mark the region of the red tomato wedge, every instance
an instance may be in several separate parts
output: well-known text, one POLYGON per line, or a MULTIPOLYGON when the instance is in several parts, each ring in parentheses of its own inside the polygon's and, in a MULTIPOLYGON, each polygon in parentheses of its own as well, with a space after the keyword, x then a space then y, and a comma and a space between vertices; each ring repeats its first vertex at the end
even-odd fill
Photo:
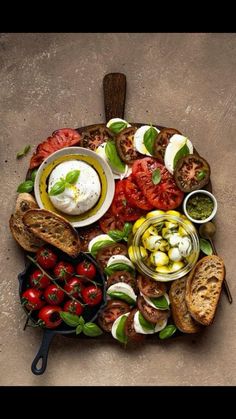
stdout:
POLYGON ((139 160, 135 161, 132 167, 132 173, 139 187, 143 194, 147 199, 150 204, 154 207, 158 209, 165 210, 169 210, 177 208, 181 203, 185 194, 177 187, 174 178, 168 171, 165 166, 155 159, 147 157, 139 160), (159 173, 161 177, 159 183, 155 184, 155 170, 159 173))
POLYGON ((112 206, 111 205, 113 215, 119 217, 124 221, 134 221, 138 219, 142 214, 143 216, 143 211, 139 208, 131 206, 128 201, 126 196, 125 189, 125 180, 121 180, 116 183, 115 190, 115 194, 113 199, 112 206))
POLYGON ((49 137, 43 142, 38 145, 36 151, 33 155, 30 162, 30 169, 33 169, 37 167, 51 154, 56 151, 60 149, 78 144, 80 141, 81 136, 76 130, 68 128, 62 128, 52 133, 52 136, 49 137))
POLYGON ((144 210, 149 211, 153 209, 153 205, 149 203, 147 199, 137 184, 134 177, 131 175, 126 179, 125 180, 125 192, 128 203, 133 206, 144 210))

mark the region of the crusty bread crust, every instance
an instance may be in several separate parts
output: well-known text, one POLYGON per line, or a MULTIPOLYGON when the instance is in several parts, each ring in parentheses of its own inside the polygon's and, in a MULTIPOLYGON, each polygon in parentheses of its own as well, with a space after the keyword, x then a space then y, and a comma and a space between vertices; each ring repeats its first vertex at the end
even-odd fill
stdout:
POLYGON ((202 328, 191 316, 188 310, 185 300, 186 284, 187 278, 186 276, 172 282, 170 290, 169 295, 171 306, 172 314, 175 324, 180 331, 184 333, 195 333, 199 332, 202 328))
POLYGON ((16 203, 15 212, 11 216, 9 222, 9 226, 12 234, 14 238, 18 243, 22 247, 29 252, 37 252, 39 247, 43 246, 44 242, 28 230, 24 224, 22 219, 25 213, 29 210, 38 208, 38 206, 32 195, 28 193, 20 193, 17 198, 16 203))
POLYGON ((58 248, 72 257, 78 256, 80 249, 80 242, 79 237, 77 232, 68 221, 64 218, 50 211, 42 209, 34 209, 26 212, 23 218, 23 222, 31 233, 32 233, 37 237, 54 246, 58 248))
POLYGON ((187 279, 186 292, 186 296, 185 296, 188 309, 191 315, 195 320, 204 325, 207 326, 213 322, 215 315, 222 288, 225 272, 224 262, 219 256, 211 255, 203 258, 198 262, 190 274, 187 279))

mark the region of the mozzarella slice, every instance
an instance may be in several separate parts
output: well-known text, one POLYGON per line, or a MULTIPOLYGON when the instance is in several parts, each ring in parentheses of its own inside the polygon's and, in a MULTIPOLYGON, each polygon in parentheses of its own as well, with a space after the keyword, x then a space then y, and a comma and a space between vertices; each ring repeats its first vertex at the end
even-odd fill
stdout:
POLYGON ((110 257, 108 261, 107 266, 108 267, 115 263, 123 263, 129 266, 133 269, 135 269, 135 267, 134 265, 126 256, 122 255, 114 255, 110 257))
MULTIPOLYGON (((152 301, 151 298, 150 298, 146 296, 140 291, 140 296, 141 294, 147 303, 148 304, 152 307, 159 310, 165 310, 167 309, 157 308, 155 305, 152 301)), ((166 299, 168 303, 168 305, 170 305, 170 301, 167 293, 165 293, 164 296, 166 299)))
POLYGON ((102 235, 99 235, 94 238, 89 242, 88 247, 88 251, 91 252, 91 250, 94 244, 100 241, 111 241, 109 242, 114 243, 114 241, 109 235, 105 234, 100 234, 102 235))
POLYGON ((152 329, 147 329, 142 326, 139 320, 139 312, 138 310, 135 314, 134 319, 134 328, 136 332, 136 333, 145 334, 153 334, 161 330, 165 327, 167 323, 167 319, 162 320, 156 324, 154 328, 152 329))
POLYGON ((193 146, 190 140, 186 137, 182 135, 178 134, 174 134, 170 139, 170 141, 166 148, 164 159, 164 162, 166 167, 171 174, 173 174, 174 170, 174 160, 176 155, 181 148, 186 144, 189 150, 189 154, 193 154, 193 146))
POLYGON ((123 179, 129 176, 132 172, 132 168, 127 165, 125 165, 125 171, 122 173, 119 172, 114 170, 111 166, 105 152, 106 143, 104 142, 96 149, 96 153, 105 160, 112 170, 114 179, 123 179))
POLYGON ((128 317, 130 313, 129 312, 124 314, 123 314, 116 319, 112 326, 111 332, 113 337, 118 340, 120 340, 117 337, 117 329, 119 325, 121 318, 125 317, 123 316, 128 317))
POLYGON ((108 295, 114 292, 119 292, 125 294, 133 300, 136 301, 137 297, 134 292, 131 286, 128 284, 121 282, 114 284, 109 287, 107 291, 107 293, 108 295))
POLYGON ((123 129, 130 127, 132 126, 129 123, 123 119, 119 118, 113 118, 109 120, 106 125, 108 129, 109 128, 110 128, 112 124, 119 122, 123 122, 127 124, 126 125, 123 129))
MULTIPOLYGON (((144 136, 150 127, 149 125, 146 125, 141 127, 135 132, 134 137, 134 146, 139 153, 146 155, 151 156, 151 155, 144 144, 144 136)), ((157 128, 153 127, 156 131, 158 133, 160 132, 157 128)))

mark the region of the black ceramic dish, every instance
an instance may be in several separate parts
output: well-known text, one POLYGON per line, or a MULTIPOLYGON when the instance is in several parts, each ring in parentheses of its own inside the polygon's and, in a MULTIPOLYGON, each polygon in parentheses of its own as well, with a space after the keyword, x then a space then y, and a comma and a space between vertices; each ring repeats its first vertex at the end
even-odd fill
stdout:
MULTIPOLYGON (((54 336, 58 334, 69 336, 75 336, 75 328, 70 327, 63 322, 56 329, 50 329, 42 328, 43 332, 43 336, 41 345, 35 358, 32 363, 31 369, 34 374, 38 375, 43 374, 46 369, 49 349, 51 343, 54 336), (39 365, 41 361, 41 367, 39 365)), ((85 259, 92 262, 96 266, 97 274, 95 278, 94 278, 97 283, 101 285, 103 293, 103 299, 99 305, 92 307, 86 306, 83 315, 85 322, 94 322, 96 319, 99 313, 106 304, 106 299, 105 278, 97 262, 91 256, 86 253, 81 252, 77 258, 73 259, 58 250, 54 248, 54 249, 58 255, 58 259, 70 262, 75 265, 85 259)), ((29 287, 29 276, 34 269, 36 269, 35 265, 30 261, 23 272, 18 275, 19 285, 19 293, 21 298, 23 292, 29 287)), ((30 316, 30 321, 35 325, 37 321, 37 312, 33 312, 30 316)), ((24 309, 27 315, 28 315, 28 311, 24 309)))

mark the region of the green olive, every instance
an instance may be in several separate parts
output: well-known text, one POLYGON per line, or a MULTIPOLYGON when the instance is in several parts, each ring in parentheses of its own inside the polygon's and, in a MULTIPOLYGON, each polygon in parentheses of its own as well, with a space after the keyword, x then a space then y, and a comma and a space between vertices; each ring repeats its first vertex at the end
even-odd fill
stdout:
POLYGON ((213 237, 216 231, 216 229, 215 225, 211 222, 207 222, 207 223, 201 225, 199 229, 200 236, 204 238, 206 238, 213 237))

